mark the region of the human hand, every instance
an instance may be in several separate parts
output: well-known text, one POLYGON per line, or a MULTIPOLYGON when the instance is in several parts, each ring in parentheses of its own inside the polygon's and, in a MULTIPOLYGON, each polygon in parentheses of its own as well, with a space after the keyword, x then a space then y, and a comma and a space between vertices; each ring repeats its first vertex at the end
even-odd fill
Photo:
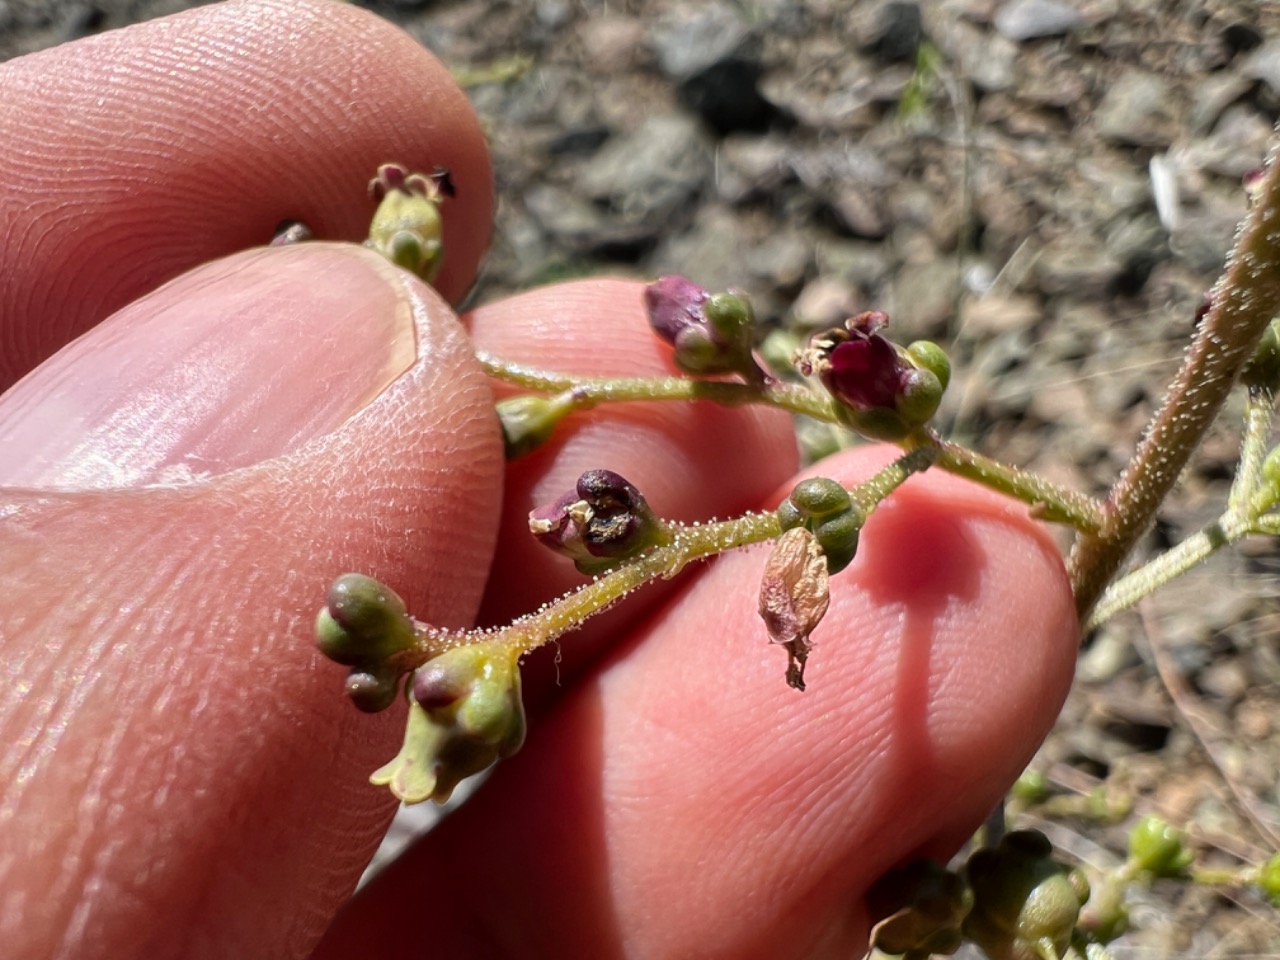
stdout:
MULTIPOLYGON (((451 168, 460 194, 446 209, 445 297, 467 289, 487 240, 491 209, 488 163, 477 124, 443 69, 401 32, 354 8, 318 2, 256 2, 209 7, 0 65, 7 102, 0 116, 0 381, 5 385, 112 312, 116 314, 0 400, 0 649, 11 681, 0 705, 0 941, 12 957, 305 957, 348 895, 394 809, 366 776, 395 752, 402 716, 360 716, 341 697, 341 672, 315 654, 310 626, 328 581, 351 568, 391 583, 418 614, 450 627, 518 615, 577 580, 570 567, 535 547, 523 516, 593 466, 628 476, 661 514, 690 519, 777 503, 795 466, 789 423, 767 412, 667 405, 619 407, 565 424, 563 440, 504 470, 491 397, 453 313, 428 289, 356 248, 319 245, 227 255, 260 243, 282 217, 301 217, 323 237, 360 238, 370 210, 359 189, 381 161, 451 168)), ((866 942, 865 888, 908 855, 945 855, 967 835, 1025 763, 1065 696, 1075 654, 1075 623, 1065 576, 1052 543, 1016 506, 956 479, 916 477, 869 521, 855 564, 832 580, 832 608, 818 631, 805 695, 789 689, 754 611, 764 551, 735 555, 630 601, 568 639, 561 687, 545 657, 529 664, 530 741, 467 803, 339 914, 316 955, 843 957, 866 942)), ((477 344, 504 357, 572 371, 654 373, 669 363, 643 324, 637 286, 606 280, 538 290, 467 317, 477 344)), ((877 449, 825 462, 822 473, 853 481, 888 459, 877 449)))

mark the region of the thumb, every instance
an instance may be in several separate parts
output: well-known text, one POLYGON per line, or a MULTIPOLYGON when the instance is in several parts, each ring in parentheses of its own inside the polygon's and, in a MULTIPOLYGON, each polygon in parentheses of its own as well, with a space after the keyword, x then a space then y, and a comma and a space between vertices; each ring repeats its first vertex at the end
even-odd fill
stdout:
POLYGON ((488 389, 455 317, 433 291, 358 248, 318 245, 243 253, 190 273, 126 308, 48 361, 0 401, 0 645, 11 681, 0 708, 0 937, 12 957, 281 957, 305 955, 357 878, 392 810, 364 778, 393 751, 402 718, 370 722, 342 701, 340 675, 320 663, 309 638, 326 585, 337 574, 354 568, 385 580, 438 623, 461 626, 475 614, 491 557, 501 489, 502 451, 488 389))

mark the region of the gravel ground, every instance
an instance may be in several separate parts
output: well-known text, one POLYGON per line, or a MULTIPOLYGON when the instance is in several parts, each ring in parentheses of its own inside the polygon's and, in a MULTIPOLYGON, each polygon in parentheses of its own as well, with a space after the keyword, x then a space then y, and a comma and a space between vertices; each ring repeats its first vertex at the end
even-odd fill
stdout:
MULTIPOLYGON (((491 134, 501 199, 495 246, 473 297, 481 300, 570 275, 682 272, 711 287, 745 289, 777 337, 829 324, 861 308, 887 309, 897 338, 932 337, 948 344, 957 372, 944 413, 952 435, 1070 485, 1100 493, 1119 472, 1182 354, 1198 303, 1218 272, 1245 204, 1240 176, 1262 163, 1280 107, 1280 4, 1229 0, 760 0, 741 2, 678 0, 401 0, 374 5, 454 67, 491 134)), ((1280 701, 1280 621, 1275 614, 1280 552, 1268 541, 1222 556, 1103 629, 1082 656, 1077 689, 1036 763, 1061 798, 1102 792, 1113 806, 1158 811, 1189 828, 1213 859, 1257 861, 1280 848, 1278 705, 1280 701)), ((1255 898, 1163 885, 1143 895, 1117 957, 1280 956, 1280 917, 1255 898)), ((190 6, 180 0, 0 0, 0 58, 190 6)), ((1220 512, 1236 452, 1236 417, 1218 426, 1149 540, 1152 549, 1178 541, 1220 512)), ((1027 815, 1066 851, 1095 866, 1116 862, 1127 820, 1027 815)))

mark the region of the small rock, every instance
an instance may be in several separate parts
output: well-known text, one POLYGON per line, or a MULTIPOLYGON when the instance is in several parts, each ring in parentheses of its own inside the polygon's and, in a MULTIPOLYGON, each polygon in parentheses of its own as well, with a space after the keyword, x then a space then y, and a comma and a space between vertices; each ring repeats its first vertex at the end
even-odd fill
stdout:
POLYGON ((676 82, 677 97, 685 107, 696 113, 721 134, 742 130, 763 131, 778 116, 776 108, 760 92, 758 84, 763 68, 759 58, 760 40, 734 8, 718 3, 685 8, 679 15, 654 29, 651 39, 661 70, 676 82))
POLYGON ((1155 266, 1170 256, 1167 234, 1156 214, 1147 213, 1120 222, 1109 230, 1104 246, 1108 254, 1121 265, 1122 274, 1117 281, 1124 292, 1132 294, 1142 287, 1155 266))
POLYGON ((684 7, 678 16, 663 21, 650 32, 650 44, 654 50, 662 72, 675 81, 682 80, 739 54, 751 37, 751 31, 740 14, 730 6, 718 2, 684 7))
POLYGON ((1189 121, 1192 132, 1203 135, 1212 129, 1227 108, 1248 94, 1254 83, 1250 79, 1235 73, 1226 71, 1201 77, 1196 85, 1189 121))
POLYGON ((830 276, 819 276, 807 284, 792 306, 790 319, 798 325, 808 328, 823 328, 837 326, 845 319, 856 314, 860 308, 860 300, 854 287, 844 279, 830 276))
POLYGON ((905 341, 920 338, 937 338, 946 332, 948 321, 955 311, 958 280, 955 264, 942 260, 934 260, 926 263, 910 263, 902 265, 894 279, 890 312, 893 335, 905 341))
POLYGON ((923 20, 919 4, 907 0, 891 0, 879 8, 871 22, 869 29, 863 32, 862 41, 863 48, 873 52, 884 62, 914 62, 921 42, 924 36, 923 20))
POLYGON ((867 239, 881 239, 889 233, 889 225, 879 201, 881 191, 862 189, 855 185, 838 188, 831 202, 831 208, 838 223, 852 236, 867 239))
POLYGON ((866 293, 878 287, 888 274, 890 266, 888 254, 881 244, 850 240, 830 240, 819 243, 815 251, 819 274, 842 278, 866 293))
POLYGON ((1100 134, 1107 140, 1127 146, 1166 147, 1172 143, 1178 130, 1177 97, 1169 83, 1160 76, 1131 68, 1123 73, 1108 89, 1097 109, 1095 119, 1100 134))
POLYGON ((1031 330, 1043 316, 1043 310, 1036 301, 1029 297, 990 294, 967 301, 961 308, 961 325, 966 335, 978 339, 983 339, 996 335, 1019 330, 1031 330))
POLYGON ((1035 271, 1041 290, 1048 295, 1064 295, 1081 299, 1102 298, 1110 294, 1123 270, 1122 266, 1100 243, 1084 237, 1070 236, 1053 241, 1042 250, 1036 262, 1035 271))
POLYGON ((580 35, 585 62, 597 73, 615 73, 633 68, 641 62, 646 30, 644 24, 638 19, 617 15, 603 15, 590 17, 582 26, 580 35))
POLYGON ((743 264, 752 276, 765 280, 774 287, 793 288, 801 282, 812 260, 811 246, 798 231, 779 227, 770 232, 761 242, 751 245, 743 258, 743 264))
POLYGON ((998 32, 1014 42, 1065 35, 1084 25, 1087 21, 1080 12, 1072 7, 1054 0, 1012 0, 1000 9, 993 22, 998 32))
POLYGON ((988 94, 1009 90, 1016 86, 1018 75, 1016 64, 1019 49, 1012 41, 960 19, 944 21, 931 37, 957 74, 972 82, 977 89, 988 94))
POLYGON ((786 161, 789 147, 782 138, 774 136, 729 135, 721 142, 716 165, 716 190, 721 198, 731 203, 740 203, 772 190, 787 180, 791 173, 786 161))
POLYGON ((657 225, 693 197, 712 173, 711 146, 695 120, 682 114, 659 114, 648 117, 632 134, 613 138, 585 165, 578 183, 587 197, 599 204, 607 206, 616 220, 657 225))
POLYGON ((1242 76, 1264 83, 1274 96, 1280 96, 1280 39, 1273 39, 1254 50, 1241 65, 1240 70, 1242 76))

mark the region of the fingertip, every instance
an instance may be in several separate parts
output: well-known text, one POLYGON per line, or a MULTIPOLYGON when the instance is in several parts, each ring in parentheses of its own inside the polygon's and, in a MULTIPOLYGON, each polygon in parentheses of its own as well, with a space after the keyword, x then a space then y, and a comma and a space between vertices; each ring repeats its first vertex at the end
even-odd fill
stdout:
POLYGON ((196 265, 244 248, 266 244, 280 220, 301 218, 323 239, 362 240, 374 210, 365 188, 379 164, 392 161, 428 171, 437 163, 450 169, 459 194, 445 209, 445 260, 438 287, 447 299, 458 300, 470 286, 490 235, 493 205, 491 168, 478 119, 445 67, 401 29, 353 5, 316 0, 233 0, 99 35, 0 65, 8 104, 0 145, 0 178, 10 202, 0 206, 0 236, 11 238, 0 296, 0 387, 5 386, 57 348, 126 303, 196 265))

